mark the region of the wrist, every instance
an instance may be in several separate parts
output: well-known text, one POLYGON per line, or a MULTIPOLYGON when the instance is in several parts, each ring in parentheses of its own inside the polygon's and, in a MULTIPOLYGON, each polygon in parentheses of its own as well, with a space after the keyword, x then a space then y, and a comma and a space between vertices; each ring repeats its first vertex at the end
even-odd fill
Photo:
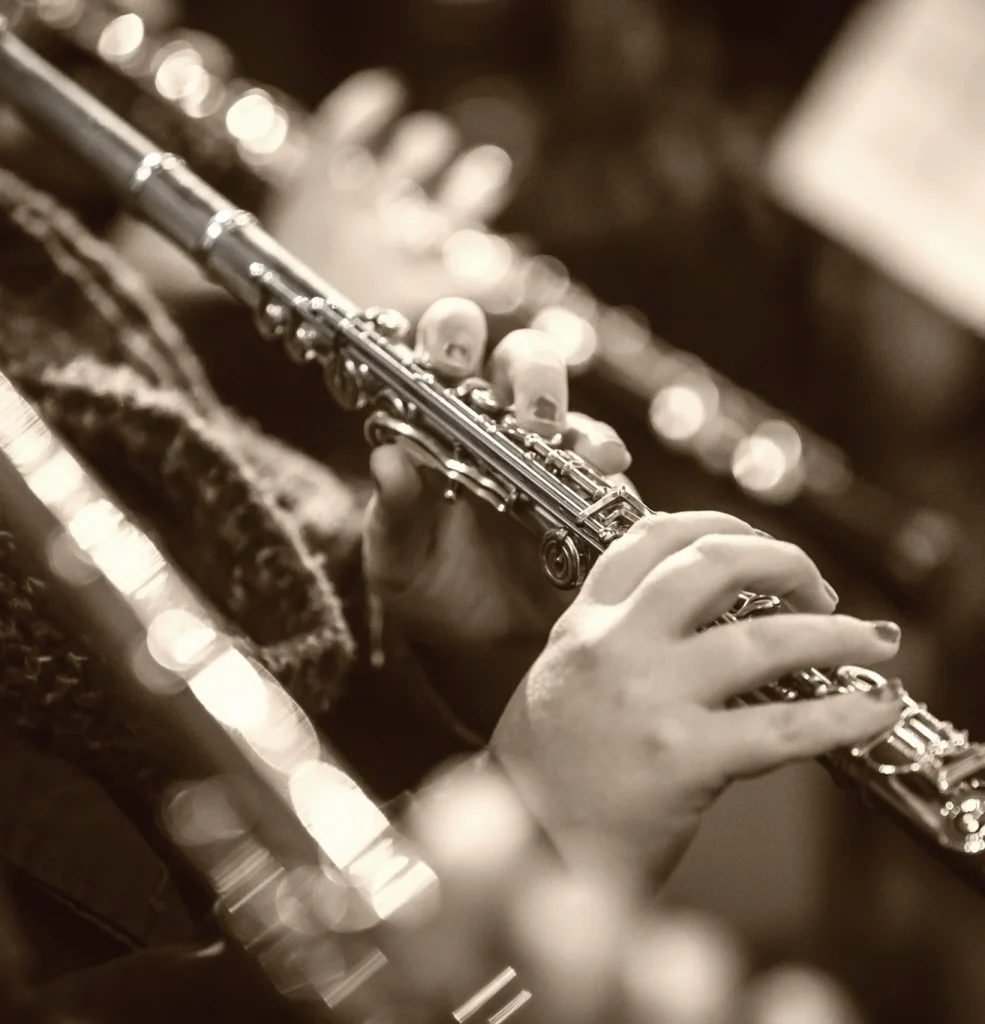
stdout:
POLYGON ((561 749, 549 744, 532 723, 525 683, 518 690, 504 712, 490 740, 487 757, 523 804, 559 857, 570 865, 595 862, 602 847, 613 862, 630 863, 638 870, 639 852, 634 852, 611 826, 606 807, 598 801, 598 793, 592 788, 590 776, 604 774, 600 766, 590 766, 588 777, 583 772, 587 755, 579 746, 566 745, 561 749))
POLYGON ((532 816, 544 827, 552 831, 557 814, 548 797, 551 786, 545 777, 540 755, 540 745, 530 722, 524 684, 521 685, 507 704, 493 732, 485 752, 487 761, 505 779, 532 816))

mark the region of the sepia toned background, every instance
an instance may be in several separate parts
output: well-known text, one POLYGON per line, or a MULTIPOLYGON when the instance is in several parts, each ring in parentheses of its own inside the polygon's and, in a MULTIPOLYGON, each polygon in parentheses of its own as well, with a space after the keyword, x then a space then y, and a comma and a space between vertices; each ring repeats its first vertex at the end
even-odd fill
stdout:
MULTIPOLYGON (((472 292, 493 313, 498 331, 530 321, 554 334, 576 366, 575 403, 613 422, 634 452, 633 480, 654 509, 723 508, 804 546, 817 560, 852 614, 900 621, 905 643, 893 670, 937 713, 984 737, 985 481, 981 295, 985 295, 985 59, 980 6, 972 0, 820 0, 798 5, 772 0, 496 0, 190 0, 186 3, 113 3, 112 18, 135 15, 186 61, 189 46, 215 74, 264 86, 269 105, 249 108, 267 127, 225 119, 262 165, 284 140, 268 145, 271 108, 311 112, 344 83, 372 68, 404 91, 398 110, 358 145, 378 156, 400 118, 414 111, 436 111, 454 128, 454 154, 480 146, 488 162, 511 170, 487 225, 472 207, 435 228, 424 212, 428 200, 455 205, 436 168, 399 204, 327 153, 317 214, 292 218, 273 186, 260 189, 215 160, 216 176, 268 212, 283 239, 361 303, 399 305, 411 318, 439 295, 472 292), (519 272, 523 252, 548 256, 519 272)), ((719 804, 665 894, 668 900, 709 909, 735 926, 761 963, 802 958, 829 968, 851 988, 871 1021, 974 1022, 980 1018, 985 904, 812 764, 740 785, 719 804)), ((365 460, 357 426, 333 413, 317 382, 286 365, 251 335, 246 315, 216 307, 124 220, 114 201, 56 161, 40 161, 42 181, 148 264, 227 398, 282 436, 360 476, 365 460)), ((77 73, 154 127, 155 110, 123 89, 115 92, 73 48, 39 34, 77 73)), ((44 144, 4 121, 16 159, 36 165, 44 144)), ((70 25, 84 0, 49 0, 47 24, 70 25)), ((120 23, 107 55, 125 68, 128 23, 120 23)))

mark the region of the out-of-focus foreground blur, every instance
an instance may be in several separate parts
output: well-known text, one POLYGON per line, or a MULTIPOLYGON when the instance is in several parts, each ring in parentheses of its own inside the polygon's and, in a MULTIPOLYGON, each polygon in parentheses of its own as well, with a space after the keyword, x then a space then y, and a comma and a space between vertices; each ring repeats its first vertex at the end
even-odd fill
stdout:
MULTIPOLYGON (((265 206, 281 239, 360 303, 398 306, 411 317, 442 294, 472 294, 505 327, 532 323, 557 337, 576 372, 576 404, 616 425, 634 453, 633 479, 655 509, 722 508, 806 547, 838 589, 843 609, 904 625, 903 653, 894 667, 913 695, 983 739, 985 706, 978 668, 985 651, 985 462, 982 458, 985 309, 985 14, 978 0, 514 0, 282 0, 277 3, 199 0, 185 4, 114 1, 98 55, 126 77, 128 61, 154 32, 163 40, 151 78, 159 93, 205 123, 213 80, 245 80, 241 100, 225 111, 225 131, 268 189, 257 192, 203 143, 198 154, 219 183, 265 206), (320 136, 295 138, 290 127, 320 107, 320 136), (289 203, 284 182, 301 180, 289 203)), ((801 958, 828 968, 854 992, 872 1021, 977 1022, 985 993, 983 904, 812 765, 735 788, 719 805, 666 892, 667 900, 719 914, 750 943, 757 964, 801 958)), ((225 397, 289 440, 360 475, 366 459, 354 426, 318 418, 328 399, 249 336, 223 337, 183 275, 120 217, 114 204, 56 165, 40 183, 63 195, 145 262, 202 353, 225 397)), ((70 36, 86 0, 50 0, 35 6, 70 36)), ((47 39, 83 81, 109 88, 82 51, 47 39)), ((128 100, 119 86, 123 112, 170 131, 146 95, 128 100)))

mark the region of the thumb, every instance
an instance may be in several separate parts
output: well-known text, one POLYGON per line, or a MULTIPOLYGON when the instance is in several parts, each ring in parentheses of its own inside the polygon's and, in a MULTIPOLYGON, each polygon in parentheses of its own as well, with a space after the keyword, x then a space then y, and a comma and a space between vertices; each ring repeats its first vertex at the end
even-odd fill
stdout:
POLYGON ((395 443, 374 449, 370 457, 370 470, 376 489, 369 506, 364 541, 366 570, 373 584, 384 593, 406 587, 422 572, 433 550, 436 539, 436 510, 442 499, 442 490, 424 477, 410 456, 395 443))

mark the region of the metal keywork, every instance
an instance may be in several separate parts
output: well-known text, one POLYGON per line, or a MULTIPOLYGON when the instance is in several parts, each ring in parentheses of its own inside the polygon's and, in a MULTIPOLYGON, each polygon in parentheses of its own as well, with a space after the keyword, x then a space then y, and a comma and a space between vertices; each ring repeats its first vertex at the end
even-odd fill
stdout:
POLYGON ((589 553, 575 537, 563 530, 552 530, 544 535, 540 551, 542 566, 551 583, 559 589, 566 590, 578 588, 584 583, 591 565, 591 559, 589 553))
MULTIPOLYGON (((483 429, 513 443, 523 460, 535 462, 592 503, 578 513, 577 522, 593 530, 601 547, 608 544, 649 510, 630 492, 613 488, 600 473, 578 455, 561 447, 561 435, 550 438, 520 428, 512 409, 499 404, 488 380, 473 376, 448 388, 448 393, 473 411, 483 429)), ((521 499, 518 490, 503 483, 474 464, 464 446, 448 443, 419 425, 419 410, 397 400, 384 389, 376 394, 375 409, 365 423, 365 435, 371 446, 399 443, 422 464, 442 474, 447 482, 444 498, 453 503, 465 490, 501 512, 516 512, 521 499)), ((556 588, 567 590, 582 586, 596 554, 583 539, 566 528, 557 527, 544 530, 539 553, 545 574, 556 588)), ((393 310, 371 309, 351 320, 371 324, 378 330, 385 330, 389 340, 402 345, 409 333, 409 322, 393 310)), ((430 365, 404 347, 408 366, 431 377, 430 365)), ((328 357, 327 366, 352 365, 338 350, 328 357)), ((347 376, 351 380, 356 376, 350 368, 347 376)), ((329 389, 338 394, 338 384, 329 389)))
MULTIPOLYGON (((330 393, 344 411, 358 411, 367 407, 374 393, 378 392, 379 388, 366 364, 358 360, 346 350, 345 344, 341 340, 321 358, 324 382, 330 393)), ((411 353, 405 349, 404 343, 410 333, 411 326, 407 318, 395 310, 372 307, 351 319, 357 328, 362 327, 376 337, 383 338, 391 344, 395 352, 400 352, 410 359, 411 353)))
MULTIPOLYGON (((351 357, 340 340, 332 340, 332 335, 312 324, 309 319, 327 311, 331 304, 317 295, 301 303, 296 300, 292 303, 281 300, 276 294, 276 277, 264 264, 256 263, 249 269, 261 286, 255 317, 257 330, 264 339, 280 344, 291 362, 301 365, 312 362, 320 362, 326 388, 340 407, 347 411, 357 411, 366 407, 376 387, 368 367, 351 357)), ((376 327, 376 319, 378 315, 396 340, 405 335, 409 328, 404 319, 391 311, 369 310, 353 323, 376 327)))
POLYGON ((948 837, 948 845, 952 845, 966 854, 975 855, 985 853, 985 799, 974 794, 957 802, 949 801, 944 807, 942 813, 942 824, 948 837))
POLYGON ((383 411, 376 411, 369 416, 365 425, 365 435, 369 444, 374 447, 395 443, 399 444, 411 453, 421 464, 442 474, 448 481, 450 486, 464 487, 473 495, 491 505, 499 512, 508 512, 515 500, 515 495, 495 480, 461 458, 456 457, 452 450, 442 444, 435 436, 420 429, 405 420, 383 411))

